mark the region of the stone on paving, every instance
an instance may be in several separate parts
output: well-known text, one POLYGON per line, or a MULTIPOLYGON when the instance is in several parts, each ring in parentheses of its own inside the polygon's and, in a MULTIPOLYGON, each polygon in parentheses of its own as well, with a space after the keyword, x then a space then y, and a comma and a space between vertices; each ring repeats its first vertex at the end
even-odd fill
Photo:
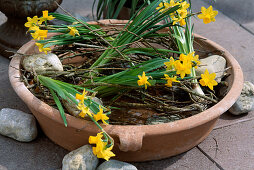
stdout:
POLYGON ((96 170, 137 170, 137 169, 134 165, 124 162, 115 160, 111 159, 113 160, 106 161, 101 164, 96 170))
POLYGON ((71 152, 66 155, 65 156, 62 163, 63 165, 62 170, 95 170, 99 162, 98 158, 93 154, 92 147, 91 145, 85 145, 71 152))
POLYGON ((7 21, 7 17, 0 11, 0 25, 5 22, 7 21))
POLYGON ((199 146, 202 150, 206 153, 214 160, 225 169, 236 169, 253 170, 254 164, 254 150, 253 152, 254 144, 254 132, 253 134, 254 128, 254 120, 244 122, 240 123, 229 126, 214 130, 211 133, 199 146))
POLYGON ((238 115, 249 112, 253 110, 254 110, 254 86, 251 82, 247 81, 245 81, 244 84, 242 91, 239 98, 238 99, 235 103, 228 111, 234 115, 238 115))
POLYGON ((219 168, 211 161, 200 151, 195 147, 189 151, 173 157, 166 159, 154 161, 143 162, 135 163, 131 163, 136 166, 138 170, 193 170, 198 169, 203 170, 207 169, 212 170, 218 170, 219 168))
POLYGON ((0 170, 7 170, 7 168, 1 165, 0 166, 0 170))
POLYGON ((36 121, 33 115, 17 110, 13 109, 5 108, 0 111, 0 134, 1 134, 22 142, 29 142, 35 139, 37 135, 37 132, 36 121))
POLYGON ((56 55, 52 53, 44 54, 46 53, 39 53, 41 54, 29 55, 31 56, 26 56, 23 61, 22 64, 25 70, 29 71, 30 72, 35 72, 39 74, 47 74, 48 71, 63 71, 63 67, 61 62, 57 55, 56 55))
POLYGON ((201 76, 202 73, 203 75, 206 69, 207 69, 210 74, 212 73, 216 73, 216 77, 215 79, 219 84, 221 81, 222 76, 223 78, 224 71, 226 67, 226 59, 221 56, 217 55, 213 55, 203 59, 200 59, 201 64, 200 65, 196 70, 196 74, 197 76, 201 76))

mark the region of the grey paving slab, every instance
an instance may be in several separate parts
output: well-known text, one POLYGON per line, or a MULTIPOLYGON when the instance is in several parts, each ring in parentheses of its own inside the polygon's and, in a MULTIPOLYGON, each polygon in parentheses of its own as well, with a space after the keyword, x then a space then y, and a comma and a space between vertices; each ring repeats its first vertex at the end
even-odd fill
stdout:
POLYGON ((249 121, 254 119, 254 111, 244 114, 236 116, 237 115, 233 115, 228 112, 227 112, 220 116, 220 118, 218 120, 214 129, 220 128, 225 126, 229 126, 237 123, 249 121))
POLYGON ((216 164, 211 161, 201 152, 196 148, 193 148, 193 149, 189 151, 174 157, 157 161, 152 161, 140 163, 131 163, 134 165, 140 170, 189 170, 193 169, 206 170, 215 170, 219 169, 216 165, 216 164))
POLYGON ((8 71, 9 61, 8 59, 1 56, 0 57, 0 109, 5 108, 9 108, 18 109, 28 113, 30 112, 29 110, 23 102, 16 94, 11 86, 10 81, 9 83, 8 71))
POLYGON ((199 146, 200 148, 225 169, 236 170, 236 169, 243 170, 241 169, 248 170, 254 170, 254 142, 253 144, 254 138, 254 120, 245 122, 226 127, 219 129, 213 130, 206 140, 202 142, 199 146))
POLYGON ((254 14, 253 10, 254 6, 254 1, 252 0, 246 0, 242 1, 236 0, 218 0, 215 2, 211 0, 204 0, 202 1, 206 2, 215 7, 221 12, 238 23, 247 30, 253 33, 254 35, 254 14))
POLYGON ((221 11, 226 15, 237 22, 242 24, 254 21, 254 14, 253 10, 254 6, 254 1, 252 0, 212 0, 203 0, 203 1, 208 3, 215 7, 221 11))
MULTIPOLYGON (((87 16, 91 17, 92 15, 92 10, 93 0, 64 0, 61 5, 61 6, 69 12, 73 14, 73 15, 86 17, 87 16)), ((63 13, 63 11, 59 8, 58 7, 57 12, 63 13)))
POLYGON ((254 22, 248 22, 250 23, 242 24, 242 25, 245 29, 249 31, 254 35, 254 22))
POLYGON ((37 139, 33 141, 28 143, 24 143, 18 142, 14 140, 0 135, 0 170, 1 170, 1 166, 5 167, 9 170, 29 170, 27 169, 34 170, 55 170, 61 168, 62 164, 62 159, 68 152, 62 148, 51 142, 47 137, 42 134, 41 133, 37 139))
MULTIPOLYGON (((232 20, 220 12, 216 18, 216 22, 208 24, 203 24, 202 20, 198 19, 194 19, 195 28, 195 32, 201 35, 214 41, 222 46, 228 50, 237 60, 240 64, 243 70, 245 79, 249 81, 254 82, 254 78, 253 74, 254 70, 253 64, 254 66, 254 50, 253 46, 254 42, 254 36, 247 31, 232 20)), ((193 5, 194 12, 200 11, 200 6, 204 6, 208 7, 209 5, 205 3, 200 0, 192 1, 193 5)))

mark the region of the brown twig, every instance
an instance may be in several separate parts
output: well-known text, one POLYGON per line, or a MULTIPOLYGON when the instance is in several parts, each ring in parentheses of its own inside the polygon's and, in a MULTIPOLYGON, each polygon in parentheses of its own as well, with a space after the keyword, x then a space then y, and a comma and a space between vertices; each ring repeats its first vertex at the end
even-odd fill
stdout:
POLYGON ((177 87, 193 95, 195 95, 199 97, 203 98, 210 101, 214 103, 218 103, 218 101, 209 97, 207 97, 207 96, 196 93, 189 89, 185 87, 181 87, 179 86, 177 87))

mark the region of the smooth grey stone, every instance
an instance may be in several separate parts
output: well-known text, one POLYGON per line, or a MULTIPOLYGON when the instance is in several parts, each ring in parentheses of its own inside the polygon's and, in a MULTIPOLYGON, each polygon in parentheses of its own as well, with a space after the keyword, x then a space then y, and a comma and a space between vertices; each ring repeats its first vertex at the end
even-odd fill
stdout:
POLYGON ((97 169, 98 170, 137 170, 137 169, 134 165, 124 162, 111 159, 112 160, 106 161, 100 165, 97 169))
POLYGON ((0 170, 9 170, 7 168, 1 165, 0 166, 0 170))
POLYGON ((216 73, 216 77, 215 80, 219 83, 221 82, 221 78, 223 77, 226 66, 226 61, 224 57, 217 55, 213 55, 203 59, 200 59, 201 64, 200 65, 196 70, 196 74, 197 76, 201 76, 202 73, 203 75, 206 69, 207 69, 210 74, 212 73, 216 73))
POLYGON ((95 170, 99 162, 98 158, 93 154, 92 147, 91 145, 85 145, 73 151, 66 155, 65 156, 62 162, 62 170, 95 170))
POLYGON ((242 91, 239 98, 238 99, 235 103, 229 110, 230 113, 234 115, 238 115, 249 112, 253 110, 254 110, 254 86, 251 82, 245 81, 244 84, 242 91))
MULTIPOLYGON (((62 102, 65 108, 67 109, 68 113, 76 117, 78 117, 78 116, 81 111, 78 109, 76 104, 71 100, 63 100, 63 102, 62 102)), ((76 101, 79 102, 79 100, 76 101)))
POLYGON ((17 110, 13 109, 5 108, 0 111, 0 134, 1 134, 22 142, 29 142, 36 138, 37 136, 37 132, 36 121, 33 115, 17 110))
POLYGON ((63 67, 61 62, 57 55, 56 55, 52 53, 48 53, 47 55, 43 53, 39 53, 41 54, 37 54, 28 56, 27 55, 24 59, 22 63, 24 69, 30 72, 35 72, 38 74, 49 74, 46 72, 59 71, 63 71, 63 67))

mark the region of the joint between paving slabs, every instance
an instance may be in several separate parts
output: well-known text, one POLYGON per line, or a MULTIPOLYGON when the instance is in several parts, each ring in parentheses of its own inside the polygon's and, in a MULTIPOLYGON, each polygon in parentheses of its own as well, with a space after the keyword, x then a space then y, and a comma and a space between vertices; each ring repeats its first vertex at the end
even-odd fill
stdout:
POLYGON ((203 153, 205 157, 206 156, 209 160, 215 164, 215 166, 221 170, 226 170, 218 163, 210 156, 203 150, 198 146, 197 145, 197 149, 202 152, 202 155, 203 153))
POLYGON ((212 129, 215 130, 220 129, 226 127, 234 125, 239 123, 243 123, 249 121, 254 120, 254 117, 251 118, 243 119, 230 123, 223 125, 218 126, 212 129))

